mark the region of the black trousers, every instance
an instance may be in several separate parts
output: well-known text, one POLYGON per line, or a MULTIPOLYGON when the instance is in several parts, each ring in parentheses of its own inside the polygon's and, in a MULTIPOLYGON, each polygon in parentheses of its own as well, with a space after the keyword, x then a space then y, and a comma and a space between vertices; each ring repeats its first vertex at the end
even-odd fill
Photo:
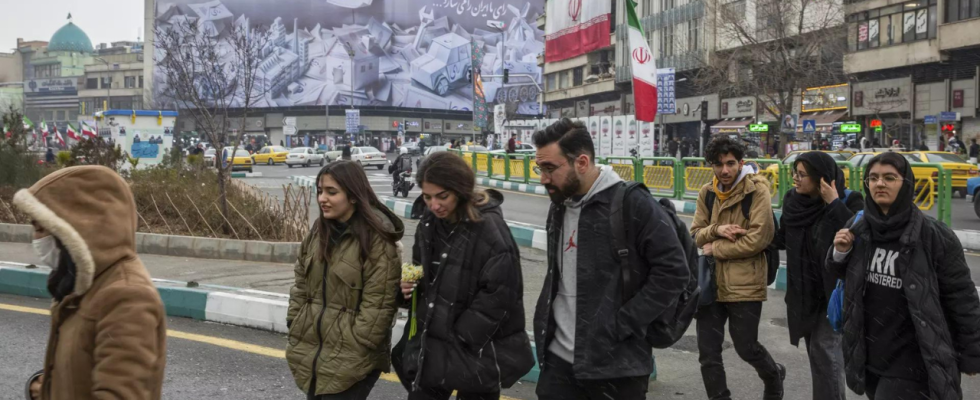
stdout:
POLYGON ((874 400, 877 398, 884 400, 923 400, 929 398, 929 387, 927 381, 917 381, 898 378, 882 377, 869 371, 866 374, 866 393, 869 399, 874 400))
POLYGON ((758 341, 758 333, 761 316, 762 302, 734 302, 730 303, 716 302, 714 304, 700 308, 696 316, 697 320, 696 326, 702 377, 709 400, 731 400, 731 394, 727 386, 727 380, 722 357, 722 346, 725 337, 724 328, 727 320, 733 344, 740 358, 755 368, 759 376, 766 382, 779 379, 779 373, 776 364, 768 352, 758 341))
POLYGON ((541 372, 536 389, 536 393, 539 400, 605 400, 609 399, 624 400, 640 400, 645 399, 649 384, 649 376, 628 377, 602 380, 581 380, 574 377, 573 365, 550 353, 546 358, 545 365, 541 372))
MULTIPOLYGON (((434 388, 420 388, 418 390, 409 393, 408 400, 448 400, 451 396, 453 391, 448 389, 434 388)), ((459 400, 499 400, 500 396, 500 391, 490 393, 481 393, 457 392, 456 399, 459 400)))
POLYGON ((381 375, 381 370, 375 370, 367 375, 365 378, 355 384, 344 392, 332 394, 315 395, 316 379, 316 375, 314 374, 311 384, 309 393, 307 395, 307 400, 366 400, 381 375))

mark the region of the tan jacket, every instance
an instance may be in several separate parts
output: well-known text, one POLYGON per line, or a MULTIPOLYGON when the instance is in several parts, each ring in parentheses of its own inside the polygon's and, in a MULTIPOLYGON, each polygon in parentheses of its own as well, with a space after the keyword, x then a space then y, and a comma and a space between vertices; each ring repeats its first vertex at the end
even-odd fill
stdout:
POLYGON ((767 297, 767 262, 763 252, 775 235, 768 180, 759 174, 748 174, 736 185, 727 200, 723 202, 716 196, 711 217, 707 215, 708 209, 704 202, 707 192, 715 190, 710 183, 703 186, 699 193, 696 210, 691 227, 691 231, 699 248, 708 243, 712 243, 712 251, 716 262, 717 302, 728 302, 766 301, 767 297), (730 224, 738 225, 747 230, 747 234, 733 242, 717 234, 717 227, 730 224), (741 201, 747 196, 753 196, 750 220, 746 220, 742 211, 741 201))
POLYGON ((166 332, 164 307, 147 271, 136 254, 135 237, 137 223, 136 208, 129 186, 118 174, 105 167, 85 166, 62 169, 45 177, 30 188, 17 192, 13 203, 64 244, 76 266, 75 290, 51 307, 51 329, 44 364, 44 376, 41 398, 47 400, 128 399, 143 400, 160 400, 166 357, 166 332))
MULTIPOLYGON (((372 234, 369 259, 361 261, 358 241, 350 230, 343 235, 340 243, 328 262, 322 257, 319 228, 315 227, 303 242, 295 269, 295 285, 291 288, 287 319, 289 329, 286 359, 298 387, 308 394, 313 374, 314 362, 317 379, 315 391, 317 395, 339 393, 345 391, 375 370, 390 371, 390 346, 393 323, 397 310, 397 299, 400 295, 401 263, 401 251, 399 244, 384 240, 381 235, 372 234)), ((405 227, 400 219, 386 209, 375 211, 375 215, 381 218, 386 229, 401 238, 405 227)))

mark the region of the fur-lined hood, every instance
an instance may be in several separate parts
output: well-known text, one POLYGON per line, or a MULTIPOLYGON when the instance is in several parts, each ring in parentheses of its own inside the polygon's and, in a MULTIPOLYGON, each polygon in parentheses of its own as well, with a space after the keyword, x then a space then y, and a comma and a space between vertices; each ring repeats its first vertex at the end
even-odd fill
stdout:
POLYGON ((14 197, 14 204, 63 243, 77 266, 74 294, 82 295, 91 287, 93 279, 108 268, 123 259, 136 257, 135 237, 137 226, 137 215, 133 195, 127 183, 115 172, 108 168, 100 166, 82 166, 62 169, 45 177, 29 188, 18 191, 14 197))

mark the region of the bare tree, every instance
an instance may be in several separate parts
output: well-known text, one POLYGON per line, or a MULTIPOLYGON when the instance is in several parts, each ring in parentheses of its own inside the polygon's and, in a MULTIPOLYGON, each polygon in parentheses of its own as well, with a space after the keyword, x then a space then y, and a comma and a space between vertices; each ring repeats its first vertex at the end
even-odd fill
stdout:
MULTIPOLYGON (((155 86, 158 90, 156 102, 165 105, 173 105, 183 117, 194 121, 197 130, 205 135, 216 149, 216 159, 223 156, 223 147, 230 146, 232 160, 240 144, 244 129, 232 130, 233 126, 244 127, 249 111, 265 96, 267 89, 260 76, 264 53, 269 51, 269 32, 259 27, 250 27, 247 20, 240 20, 223 32, 214 26, 184 20, 172 24, 158 25, 156 35, 156 61, 158 71, 155 86), (233 115, 240 113, 241 122, 232 125, 233 115)), ((220 210, 224 217, 230 217, 227 198, 226 184, 234 162, 224 165, 223 160, 216 163, 220 210)))
MULTIPOLYGON (((758 102, 765 106, 763 111, 782 121, 792 114, 802 93, 805 88, 846 82, 843 60, 847 44, 842 0, 707 0, 707 23, 714 34, 714 50, 702 64, 693 81, 700 91, 717 92, 722 96, 756 96, 758 102)), ((787 131, 781 128, 780 143, 787 143, 787 131)), ((784 156, 784 146, 780 146, 779 155, 784 156)))

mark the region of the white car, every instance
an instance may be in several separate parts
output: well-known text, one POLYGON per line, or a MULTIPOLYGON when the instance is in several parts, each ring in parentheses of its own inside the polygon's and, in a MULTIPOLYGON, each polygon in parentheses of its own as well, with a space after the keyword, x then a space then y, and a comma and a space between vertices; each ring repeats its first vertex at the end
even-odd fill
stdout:
POLYGON ((204 161, 205 165, 209 165, 211 166, 215 165, 216 154, 216 150, 213 148, 209 148, 211 149, 207 149, 204 153, 204 161))
POLYGON ((290 169, 297 165, 305 166, 307 167, 316 164, 323 167, 325 161, 323 154, 318 154, 313 148, 307 147, 300 147, 291 149, 286 159, 285 163, 290 169))
POLYGON ((376 148, 372 147, 355 147, 351 149, 351 159, 363 167, 370 166, 376 166, 379 170, 388 164, 387 156, 376 148))

